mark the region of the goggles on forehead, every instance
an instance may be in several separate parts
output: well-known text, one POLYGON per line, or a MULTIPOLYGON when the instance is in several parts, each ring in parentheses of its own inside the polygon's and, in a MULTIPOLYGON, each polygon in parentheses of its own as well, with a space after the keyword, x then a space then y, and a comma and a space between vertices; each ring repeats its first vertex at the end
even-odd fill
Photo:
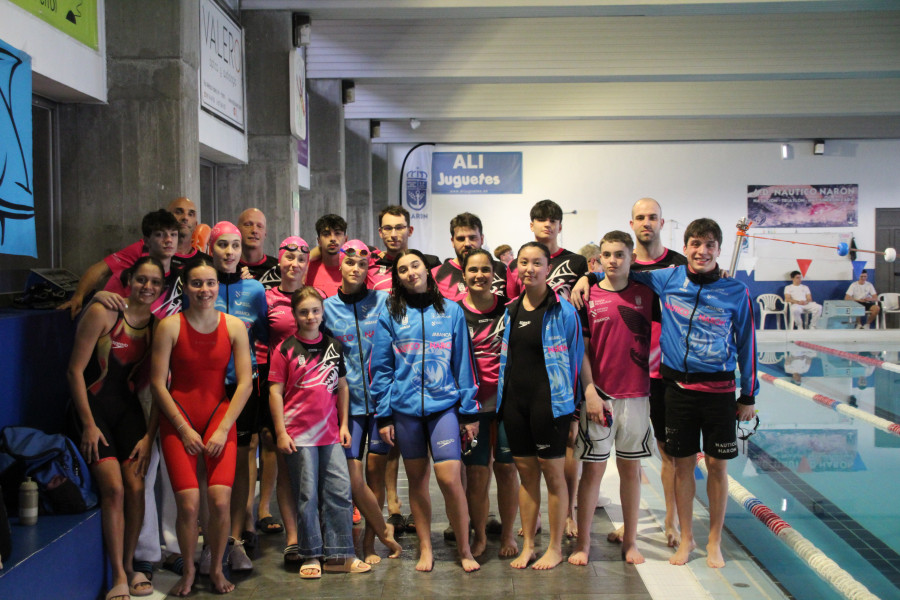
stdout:
POLYGON ((279 247, 279 250, 283 251, 300 252, 305 254, 309 254, 310 250, 309 246, 304 245, 300 245, 293 243, 279 247))
POLYGON ((347 256, 352 258, 357 256, 362 257, 367 257, 370 253, 368 249, 357 250, 356 248, 351 247, 346 249, 341 248, 341 252, 347 256))

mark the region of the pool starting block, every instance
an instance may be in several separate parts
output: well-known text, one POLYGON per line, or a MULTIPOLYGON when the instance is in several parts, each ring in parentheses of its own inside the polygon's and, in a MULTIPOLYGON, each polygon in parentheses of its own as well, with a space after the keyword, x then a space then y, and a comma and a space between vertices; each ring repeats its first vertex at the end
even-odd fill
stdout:
POLYGON ((840 300, 825 300, 823 303, 823 311, 819 321, 819 329, 852 329, 856 327, 857 322, 857 318, 865 317, 866 313, 865 308, 860 304, 854 301, 840 300))

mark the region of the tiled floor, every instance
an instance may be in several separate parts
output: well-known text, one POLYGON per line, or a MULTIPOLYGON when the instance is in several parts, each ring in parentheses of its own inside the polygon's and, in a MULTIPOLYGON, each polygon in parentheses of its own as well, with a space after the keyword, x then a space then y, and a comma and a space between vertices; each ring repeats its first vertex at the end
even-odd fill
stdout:
MULTIPOLYGON (((659 525, 661 497, 650 481, 659 479, 654 464, 647 465, 648 479, 642 487, 644 502, 639 529, 639 544, 648 561, 639 567, 625 564, 620 557, 619 546, 606 542, 606 534, 621 522, 621 508, 617 503, 617 475, 612 463, 604 480, 602 494, 616 499, 608 507, 597 509, 593 524, 591 561, 587 567, 575 567, 564 563, 551 571, 513 570, 506 559, 498 559, 499 540, 489 539, 488 549, 480 559, 482 567, 478 573, 465 574, 457 563, 455 547, 444 542, 441 533, 447 524, 440 492, 432 478, 432 497, 434 504, 434 521, 432 534, 436 556, 435 570, 429 574, 414 571, 417 543, 414 535, 406 534, 400 540, 405 550, 399 560, 385 559, 366 575, 323 575, 322 580, 308 581, 284 570, 281 558, 283 539, 281 535, 263 536, 253 573, 231 578, 237 587, 229 598, 278 599, 303 598, 442 598, 460 596, 467 600, 542 599, 570 600, 596 598, 611 600, 647 600, 721 598, 781 598, 768 581, 749 589, 734 588, 733 580, 746 581, 746 567, 750 566, 750 580, 760 577, 751 560, 736 555, 733 547, 725 550, 730 564, 724 569, 705 574, 709 581, 698 580, 695 570, 713 571, 705 567, 705 559, 699 552, 688 568, 670 566, 667 561, 670 551, 665 545, 659 525)), ((154 579, 157 590, 152 599, 160 599, 173 586, 177 578, 171 573, 158 571, 154 579)), ((192 598, 220 597, 213 593, 206 578, 199 577, 192 598)), ((405 489, 401 489, 401 498, 406 502, 405 489)), ((701 520, 706 515, 698 504, 701 520)), ((572 547, 564 543, 564 553, 572 547)))

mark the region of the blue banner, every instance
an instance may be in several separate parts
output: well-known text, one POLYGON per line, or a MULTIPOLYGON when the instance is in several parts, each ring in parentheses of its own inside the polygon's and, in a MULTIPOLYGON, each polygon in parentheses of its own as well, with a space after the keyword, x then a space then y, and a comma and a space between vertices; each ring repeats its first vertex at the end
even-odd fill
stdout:
POLYGON ((432 193, 439 194, 522 194, 522 152, 434 152, 432 158, 432 193))
POLYGON ((0 132, 0 213, 0 253, 37 257, 32 172, 32 120, 31 111, 32 81, 31 56, 0 41, 0 132))

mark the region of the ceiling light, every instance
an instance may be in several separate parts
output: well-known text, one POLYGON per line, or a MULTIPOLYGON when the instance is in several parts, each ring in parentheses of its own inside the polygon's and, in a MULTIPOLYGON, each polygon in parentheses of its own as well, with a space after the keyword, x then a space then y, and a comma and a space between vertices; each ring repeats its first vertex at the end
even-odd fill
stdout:
POLYGON ((421 123, 418 119, 412 117, 409 121, 410 128, 414 130, 418 129, 420 127, 421 123))

